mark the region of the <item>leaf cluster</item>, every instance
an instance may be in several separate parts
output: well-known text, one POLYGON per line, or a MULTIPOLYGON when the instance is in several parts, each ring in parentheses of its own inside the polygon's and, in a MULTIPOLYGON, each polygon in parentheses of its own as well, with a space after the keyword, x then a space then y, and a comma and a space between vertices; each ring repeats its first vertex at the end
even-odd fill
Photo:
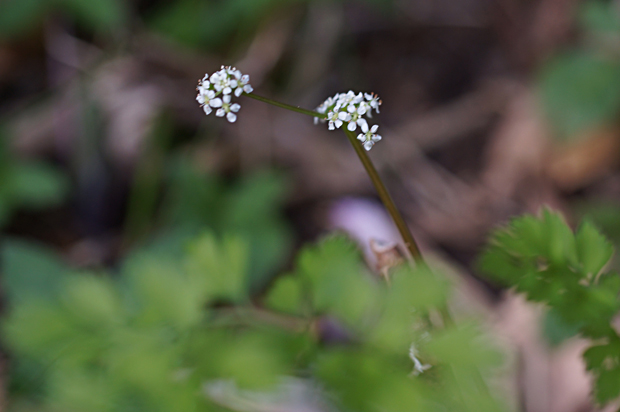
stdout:
MULTIPOLYGON (((449 410, 458 411, 502 411, 498 401, 486 391, 480 376, 499 361, 496 353, 488 347, 476 325, 468 323, 435 328, 429 323, 429 314, 446 304, 450 285, 429 269, 402 267, 393 275, 390 288, 367 271, 353 243, 343 236, 332 236, 315 245, 302 248, 293 271, 278 278, 263 297, 253 301, 247 275, 250 266, 249 243, 243 236, 202 233, 187 244, 181 260, 171 260, 158 253, 142 253, 125 262, 116 278, 104 273, 75 274, 61 268, 55 276, 57 286, 38 290, 18 281, 18 274, 9 274, 12 309, 3 326, 4 341, 15 357, 13 391, 20 390, 23 399, 38 399, 37 407, 92 411, 210 411, 235 408, 235 402, 225 403, 209 390, 225 382, 233 381, 238 391, 231 396, 238 401, 249 391, 272 391, 287 377, 303 378, 309 386, 323 388, 321 397, 346 410, 371 411, 449 410), (413 375, 414 364, 409 355, 414 343, 416 357, 433 367, 420 376, 413 375), (33 390, 33 381, 38 382, 39 390, 33 390)), ((50 255, 15 242, 5 254, 19 273, 19 259, 49 261, 50 255)), ((36 281, 36 265, 30 279, 36 281)))
POLYGON ((487 248, 480 259, 480 268, 490 278, 506 286, 513 287, 532 301, 546 304, 563 323, 579 331, 581 335, 596 342, 583 354, 588 369, 596 376, 595 393, 597 401, 604 403, 620 395, 620 338, 611 323, 620 310, 620 276, 616 273, 602 271, 614 252, 612 245, 591 223, 585 220, 574 234, 559 214, 544 210, 540 218, 529 215, 513 219, 508 226, 494 232, 487 248))

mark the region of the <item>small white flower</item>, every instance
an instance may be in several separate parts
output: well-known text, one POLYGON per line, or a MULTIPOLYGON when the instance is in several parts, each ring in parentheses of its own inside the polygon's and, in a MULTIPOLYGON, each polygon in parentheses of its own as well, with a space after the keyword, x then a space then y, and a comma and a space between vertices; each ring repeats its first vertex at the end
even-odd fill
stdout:
POLYGON ((219 117, 226 117, 229 122, 235 122, 237 118, 236 114, 240 109, 240 104, 232 102, 232 95, 239 97, 243 92, 250 93, 254 90, 249 83, 249 75, 243 75, 237 68, 222 65, 221 69, 210 75, 207 73, 199 83, 197 88, 198 94, 196 99, 203 108, 204 112, 208 115, 215 109, 217 109, 215 115, 219 117))
POLYGON ((362 125, 361 126, 362 132, 357 137, 363 144, 364 148, 368 151, 372 148, 374 144, 382 139, 382 137, 376 133, 378 129, 378 125, 374 125, 369 130, 367 123, 362 125))
POLYGON ((216 117, 222 117, 226 116, 227 120, 232 123, 236 121, 237 117, 235 113, 240 110, 240 105, 236 103, 231 104, 231 95, 225 95, 222 99, 222 106, 216 112, 216 117))
POLYGON ((368 104, 370 107, 375 109, 378 114, 379 112, 379 107, 382 103, 378 96, 373 93, 368 94, 367 92, 364 96, 368 102, 368 104))

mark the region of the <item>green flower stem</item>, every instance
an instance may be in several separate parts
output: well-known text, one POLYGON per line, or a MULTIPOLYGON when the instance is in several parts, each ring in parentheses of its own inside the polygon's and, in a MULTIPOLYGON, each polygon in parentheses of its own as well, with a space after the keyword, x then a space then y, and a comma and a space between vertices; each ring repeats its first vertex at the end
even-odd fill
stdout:
POLYGON ((399 231, 405 243, 405 245, 416 263, 421 264, 425 264, 416 242, 401 214, 396 207, 390 195, 377 172, 366 151, 357 139, 354 133, 350 131, 343 125, 342 130, 344 131, 357 154, 377 191, 381 200, 391 216, 399 231))
POLYGON ((243 93, 243 95, 254 99, 260 101, 282 108, 309 116, 321 118, 323 119, 326 118, 326 114, 322 114, 311 110, 307 110, 299 107, 286 104, 270 99, 257 95, 253 93, 243 93))

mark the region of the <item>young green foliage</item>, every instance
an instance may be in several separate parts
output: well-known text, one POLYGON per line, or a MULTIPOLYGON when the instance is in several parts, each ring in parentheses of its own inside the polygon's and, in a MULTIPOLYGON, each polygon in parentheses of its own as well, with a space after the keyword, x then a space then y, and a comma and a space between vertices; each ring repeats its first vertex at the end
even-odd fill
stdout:
POLYGON ((13 379, 23 379, 16 387, 28 388, 35 381, 29 373, 38 375, 39 390, 20 390, 35 407, 61 410, 110 411, 219 411, 226 408, 211 392, 219 384, 230 381, 240 391, 271 391, 291 376, 304 379, 305 384, 323 388, 323 396, 346 410, 404 412, 445 410, 474 412, 503 410, 480 379, 480 372, 497 363, 497 354, 487 346, 477 327, 467 324, 450 325, 436 331, 427 316, 447 304, 449 284, 427 268, 400 267, 392 276, 390 286, 368 271, 352 241, 342 236, 331 236, 316 245, 305 247, 299 254, 294 272, 278 279, 264 298, 265 308, 251 304, 248 282, 248 243, 242 236, 202 234, 188 244, 179 262, 156 252, 136 254, 122 266, 118 280, 103 274, 63 274, 55 278, 58 283, 51 294, 32 293, 21 283, 12 287, 24 293, 15 293, 11 313, 3 324, 4 340, 21 372, 13 379))
POLYGON ((494 232, 487 248, 480 260, 480 269, 491 278, 506 286, 513 287, 518 291, 524 293, 529 300, 547 304, 566 327, 574 327, 584 336, 605 343, 590 348, 583 354, 587 367, 596 376, 595 393, 598 402, 604 403, 620 395, 620 339, 617 332, 611 325, 611 321, 620 309, 618 294, 620 290, 620 276, 615 273, 606 273, 602 270, 613 254, 613 247, 591 223, 584 222, 574 234, 559 215, 548 210, 544 210, 540 219, 529 215, 513 219, 508 226, 494 232))

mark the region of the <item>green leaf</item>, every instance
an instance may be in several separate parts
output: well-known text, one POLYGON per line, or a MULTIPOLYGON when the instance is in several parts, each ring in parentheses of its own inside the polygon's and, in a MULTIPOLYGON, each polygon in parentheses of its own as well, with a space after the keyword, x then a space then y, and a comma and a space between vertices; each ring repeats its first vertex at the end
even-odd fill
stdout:
POLYGON ((53 206, 58 204, 65 199, 69 186, 66 176, 58 171, 58 170, 43 163, 35 162, 21 162, 13 165, 11 172, 11 179, 6 183, 10 186, 7 190, 7 194, 15 205, 31 208, 35 208, 53 206))
POLYGON ((54 252, 41 245, 16 239, 8 239, 3 240, 1 258, 3 265, 2 285, 11 304, 16 304, 34 298, 49 298, 56 295, 64 277, 68 273, 68 268, 54 252))
POLYGON ((543 68, 540 78, 540 86, 544 105, 550 119, 564 137, 570 138, 585 130, 611 121, 617 114, 620 107, 620 64, 614 61, 606 59, 588 52, 576 52, 560 56, 552 61, 543 68))
POLYGON ((131 292, 136 299, 139 309, 137 322, 142 325, 161 326, 168 325, 183 330, 195 325, 201 320, 203 315, 202 308, 206 302, 203 291, 195 287, 194 283, 188 280, 177 265, 165 260, 144 256, 139 259, 134 259, 129 266, 125 268, 125 272, 129 275, 131 292))
POLYGON ((596 378, 595 389, 595 393, 596 399, 600 404, 604 404, 620 396, 620 367, 608 370, 601 370, 596 378))
POLYGON ((544 315, 543 326, 543 334, 551 346, 558 346, 566 340, 575 336, 578 334, 582 324, 577 324, 569 322, 560 315, 557 310, 550 310, 544 315))
POLYGON ((466 368, 471 367, 476 367, 480 368, 492 366, 498 366, 501 362, 502 358, 498 352, 492 348, 488 341, 484 338, 476 326, 472 324, 463 324, 434 333, 430 339, 420 348, 426 353, 434 357, 438 364, 443 364, 466 368))
POLYGON ((0 3, 0 38, 10 38, 19 36, 24 34, 28 31, 33 29, 37 24, 41 23, 43 16, 48 8, 48 0, 5 0, 0 3))
POLYGON ((585 272, 594 276, 598 274, 606 263, 611 259, 613 252, 613 246, 589 221, 584 221, 578 231, 575 238, 576 242, 578 258, 582 265, 585 272))
POLYGON ((597 0, 583 3, 580 12, 580 19, 581 23, 586 29, 598 32, 608 32, 612 34, 620 34, 620 21, 616 7, 612 2, 605 3, 597 0))
POLYGON ((359 328, 364 326, 367 321, 367 317, 375 309, 378 302, 378 287, 362 265, 359 254, 353 242, 343 236, 332 236, 321 241, 318 246, 304 248, 299 255, 297 263, 297 272, 301 279, 311 285, 312 307, 316 313, 329 313, 335 315, 352 326, 359 328))
POLYGON ((119 30, 127 22, 128 12, 126 8, 126 3, 119 0, 55 0, 63 7, 69 10, 85 27, 92 28, 98 31, 108 31, 119 30))
POLYGON ((116 290, 116 286, 106 276, 97 276, 88 274, 80 274, 66 279, 61 298, 67 312, 71 314, 76 320, 84 325, 89 325, 96 324, 103 329, 121 325, 126 321, 126 314, 120 297, 116 290))
POLYGON ((248 294, 247 280, 248 260, 248 246, 241 238, 228 236, 219 241, 210 232, 191 242, 188 248, 186 267, 187 272, 194 287, 202 293, 206 300, 219 298, 229 300, 233 302, 240 302, 247 298, 248 294))
POLYGON ((264 301, 267 306, 272 309, 292 314, 300 314, 302 309, 303 295, 302 285, 299 278, 293 275, 288 275, 277 278, 275 283, 270 289, 264 301))

